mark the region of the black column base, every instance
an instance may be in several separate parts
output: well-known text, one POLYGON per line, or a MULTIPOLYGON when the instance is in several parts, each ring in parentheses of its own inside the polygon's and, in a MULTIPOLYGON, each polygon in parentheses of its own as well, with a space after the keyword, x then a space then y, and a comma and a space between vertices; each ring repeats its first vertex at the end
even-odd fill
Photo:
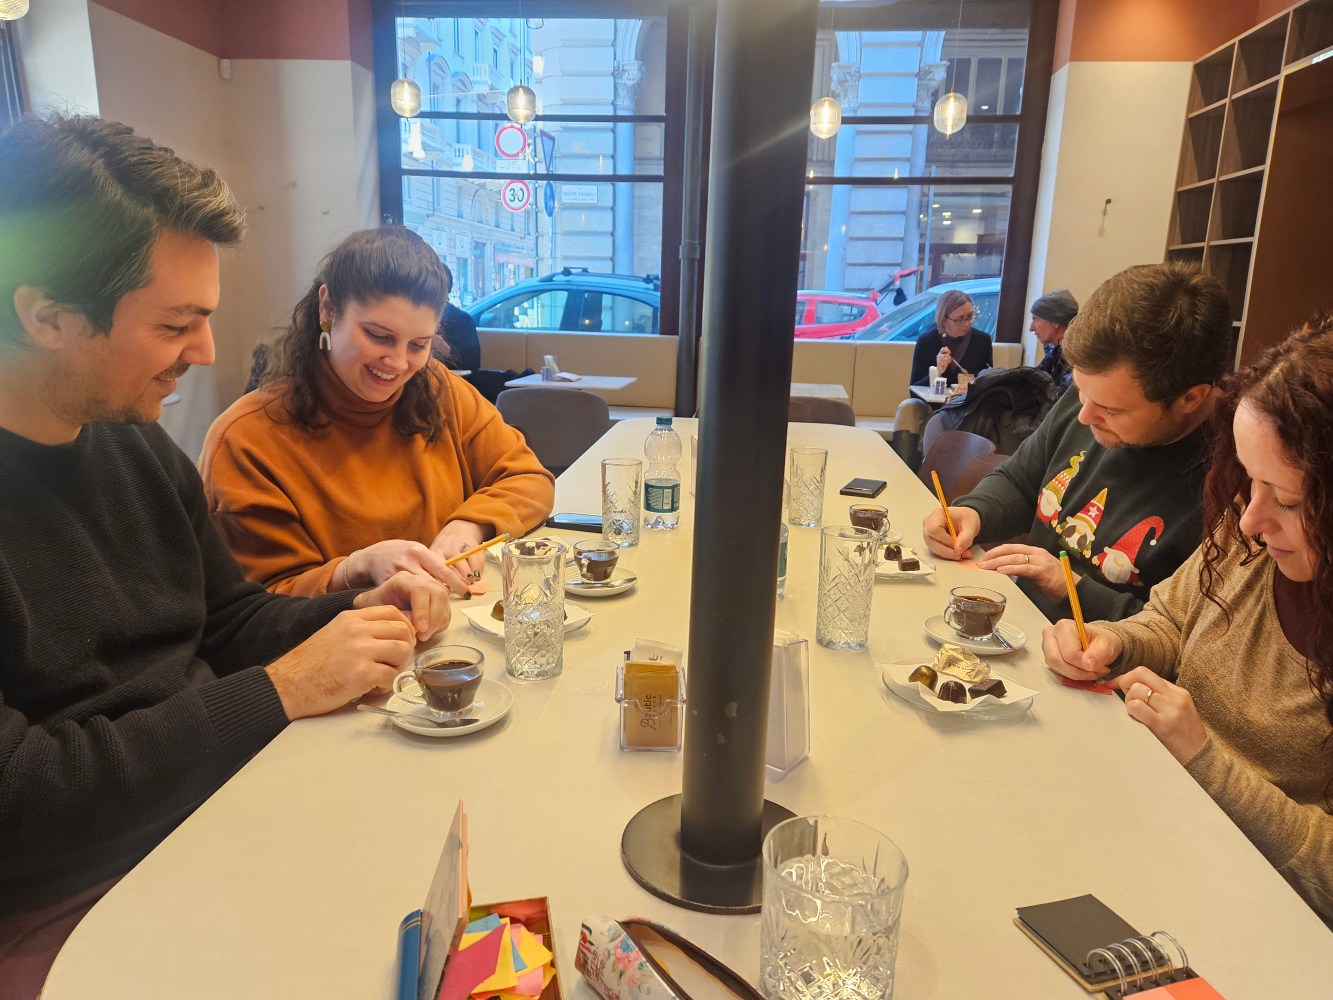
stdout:
MULTIPOLYGON (((717 914, 746 914, 759 912, 762 892, 762 854, 737 865, 721 866, 706 864, 685 854, 680 847, 681 794, 655 801, 639 811, 628 823, 622 836, 622 862, 637 883, 655 896, 686 909, 717 914)), ((761 841, 775 825, 795 816, 791 811, 766 799, 763 804, 761 841)))

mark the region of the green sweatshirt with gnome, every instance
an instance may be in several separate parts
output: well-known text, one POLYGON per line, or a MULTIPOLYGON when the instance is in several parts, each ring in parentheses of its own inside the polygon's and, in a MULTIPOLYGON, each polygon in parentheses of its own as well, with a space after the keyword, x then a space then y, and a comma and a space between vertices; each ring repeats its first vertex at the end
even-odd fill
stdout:
MULTIPOLYGON (((1080 403, 1077 391, 1065 393, 1019 450, 954 505, 974 509, 981 517, 980 544, 997 543, 1028 531, 1028 543, 1057 555, 1066 550, 1079 580, 1077 588, 1084 619, 1118 621, 1140 611, 1152 586, 1172 574, 1202 542, 1202 488, 1208 453, 1203 427, 1170 444, 1156 447, 1107 448, 1097 443, 1089 428, 1077 421, 1080 403)), ((1051 600, 1022 578, 1015 578, 1020 587, 1051 621, 1073 616, 1066 596, 1051 600)))

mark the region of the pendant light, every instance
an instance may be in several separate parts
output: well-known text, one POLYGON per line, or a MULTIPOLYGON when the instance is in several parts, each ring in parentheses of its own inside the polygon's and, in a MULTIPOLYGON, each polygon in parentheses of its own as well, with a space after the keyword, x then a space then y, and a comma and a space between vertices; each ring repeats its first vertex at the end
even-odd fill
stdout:
MULTIPOLYGON (((934 127, 947 137, 961 130, 967 124, 968 104, 966 97, 952 88, 956 81, 957 51, 958 44, 955 38, 955 56, 949 92, 941 96, 935 105, 933 119, 934 127)), ((960 0, 958 29, 961 33, 963 6, 960 0)))
POLYGON ((22 17, 28 12, 29 6, 29 0, 0 0, 0 20, 16 20, 22 17))
MULTIPOLYGON (((403 118, 408 119, 415 117, 421 111, 422 97, 419 85, 407 77, 407 68, 405 60, 403 64, 402 76, 390 84, 390 104, 393 111, 403 118)), ((402 36, 396 31, 398 48, 400 57, 402 52, 402 36)), ((396 20, 396 30, 401 24, 401 10, 400 15, 396 20)))
MULTIPOLYGON (((840 130, 842 115, 841 103, 835 97, 825 96, 815 101, 810 107, 810 130, 818 139, 825 140, 832 138, 840 130)), ((830 29, 833 34, 835 54, 837 46, 836 33, 833 29, 834 12, 830 10, 830 29)))
POLYGON ((840 128, 842 115, 841 106, 836 99, 826 96, 814 102, 810 109, 810 130, 819 139, 826 140, 834 136, 840 128))
POLYGON ((528 85, 516 84, 510 88, 507 94, 507 115, 514 122, 520 125, 524 125, 533 119, 536 113, 536 94, 528 85))

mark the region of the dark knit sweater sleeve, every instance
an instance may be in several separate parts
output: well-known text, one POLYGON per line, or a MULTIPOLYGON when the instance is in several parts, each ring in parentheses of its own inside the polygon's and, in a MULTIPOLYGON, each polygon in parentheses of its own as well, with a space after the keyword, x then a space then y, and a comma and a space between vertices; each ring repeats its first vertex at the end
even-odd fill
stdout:
POLYGON ((909 386, 927 386, 929 381, 929 368, 935 364, 936 358, 942 344, 942 339, 938 331, 932 330, 919 336, 914 348, 909 386))
POLYGON ((0 486, 4 515, 29 519, 0 541, 0 762, 0 912, 44 904, 128 869, 288 723, 282 705, 262 665, 308 636, 353 599, 349 593, 318 601, 276 597, 245 581, 210 523, 197 474, 157 425, 96 430, 87 427, 77 448, 59 460, 9 436, 0 452, 5 474, 26 462, 24 486, 0 486))

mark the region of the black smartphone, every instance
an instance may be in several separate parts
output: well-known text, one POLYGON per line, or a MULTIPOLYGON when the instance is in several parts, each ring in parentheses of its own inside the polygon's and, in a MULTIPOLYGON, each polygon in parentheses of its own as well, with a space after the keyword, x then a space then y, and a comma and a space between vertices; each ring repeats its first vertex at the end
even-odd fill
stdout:
POLYGON ((843 495, 866 498, 875 498, 886 488, 886 481, 861 478, 854 478, 845 485, 839 492, 843 495))
POLYGON ((584 531, 600 533, 602 529, 602 518, 598 515, 571 513, 559 513, 549 516, 545 523, 548 527, 580 531, 584 531))

